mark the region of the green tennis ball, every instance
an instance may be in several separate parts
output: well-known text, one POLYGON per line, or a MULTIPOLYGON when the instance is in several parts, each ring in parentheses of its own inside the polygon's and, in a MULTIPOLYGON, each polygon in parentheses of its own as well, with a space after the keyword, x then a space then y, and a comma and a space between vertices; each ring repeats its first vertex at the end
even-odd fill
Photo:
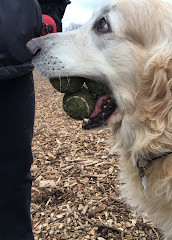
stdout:
POLYGON ((86 91, 81 91, 76 93, 70 94, 65 94, 64 98, 63 99, 63 107, 68 116, 76 120, 84 120, 82 119, 87 118, 90 116, 94 109, 96 101, 92 94, 88 91, 84 90, 86 91))
POLYGON ((105 85, 99 82, 94 81, 87 79, 85 79, 85 83, 87 86, 89 90, 93 95, 100 96, 104 95, 110 92, 109 88, 105 85))
POLYGON ((62 93, 73 93, 79 91, 82 87, 83 83, 84 85, 84 80, 83 78, 75 77, 65 77, 61 78, 52 78, 51 77, 50 82, 55 89, 62 93))

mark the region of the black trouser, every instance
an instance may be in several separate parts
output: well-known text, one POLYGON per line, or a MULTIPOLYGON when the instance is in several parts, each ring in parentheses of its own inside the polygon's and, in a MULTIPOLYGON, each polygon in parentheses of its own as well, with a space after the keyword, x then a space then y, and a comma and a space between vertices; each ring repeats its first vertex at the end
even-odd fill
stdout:
POLYGON ((30 168, 33 160, 32 155, 31 146, 33 131, 35 104, 35 98, 33 80, 32 74, 15 79, 0 82, 0 240, 33 240, 32 228, 31 224, 30 213, 31 189, 32 180, 30 173, 30 168))

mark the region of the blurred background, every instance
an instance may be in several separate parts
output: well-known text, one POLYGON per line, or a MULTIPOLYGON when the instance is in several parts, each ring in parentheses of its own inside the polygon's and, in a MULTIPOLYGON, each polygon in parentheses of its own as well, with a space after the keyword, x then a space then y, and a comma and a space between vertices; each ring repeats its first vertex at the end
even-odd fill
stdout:
POLYGON ((67 6, 63 20, 63 27, 64 31, 69 30, 73 30, 69 28, 72 28, 78 25, 81 25, 86 22, 91 18, 93 11, 101 6, 102 2, 106 1, 104 0, 71 0, 71 4, 67 6))

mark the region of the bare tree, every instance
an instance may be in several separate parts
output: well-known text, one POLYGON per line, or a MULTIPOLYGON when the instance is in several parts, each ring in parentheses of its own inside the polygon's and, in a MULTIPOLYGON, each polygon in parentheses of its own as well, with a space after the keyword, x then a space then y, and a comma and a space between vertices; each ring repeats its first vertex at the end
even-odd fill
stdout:
POLYGON ((69 26, 64 29, 65 32, 75 30, 81 27, 81 24, 74 23, 72 22, 69 26))

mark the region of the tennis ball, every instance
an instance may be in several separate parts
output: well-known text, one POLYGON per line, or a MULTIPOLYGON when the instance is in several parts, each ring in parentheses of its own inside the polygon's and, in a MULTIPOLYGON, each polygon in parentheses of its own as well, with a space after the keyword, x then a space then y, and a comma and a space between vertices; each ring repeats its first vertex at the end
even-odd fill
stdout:
POLYGON ((73 93, 79 91, 82 87, 83 83, 84 85, 84 80, 83 78, 75 77, 65 77, 61 78, 52 78, 51 77, 50 82, 55 89, 62 93, 73 93))
POLYGON ((101 96, 110 92, 109 88, 105 85, 99 82, 93 81, 89 79, 85 79, 85 83, 89 90, 92 94, 97 96, 101 96))
POLYGON ((64 98, 63 99, 63 107, 66 113, 72 118, 76 120, 84 120, 82 119, 87 118, 90 116, 94 109, 96 101, 92 94, 87 90, 83 90, 81 91, 76 93, 70 94, 65 94, 64 98))

